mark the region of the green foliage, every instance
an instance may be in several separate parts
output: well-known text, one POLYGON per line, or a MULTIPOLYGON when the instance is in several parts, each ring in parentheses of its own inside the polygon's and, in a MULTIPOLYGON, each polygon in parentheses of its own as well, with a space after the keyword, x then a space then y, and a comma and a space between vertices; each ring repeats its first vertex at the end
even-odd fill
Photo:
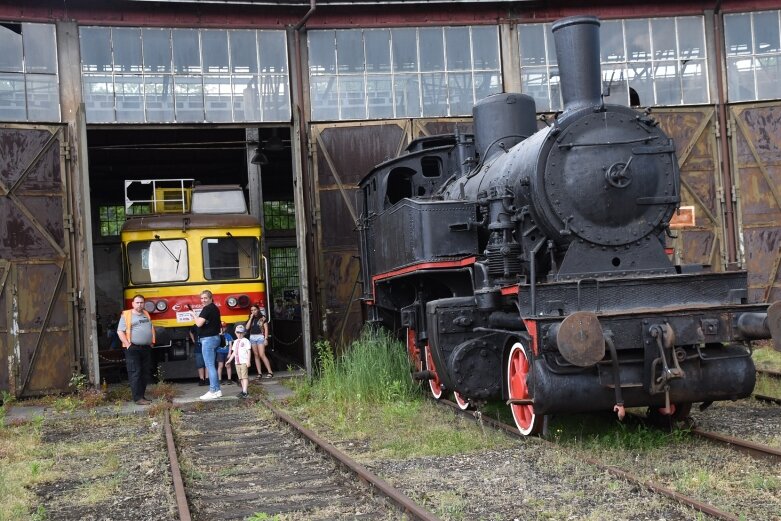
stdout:
POLYGON ((262 512, 256 512, 251 517, 247 518, 247 521, 279 521, 283 519, 279 514, 272 515, 262 512))
POLYGON ((298 388, 299 398, 313 398, 325 401, 347 403, 391 403, 397 401, 410 401, 417 395, 409 374, 409 363, 403 346, 386 331, 367 327, 362 333, 361 337, 352 344, 337 358, 329 342, 323 341, 316 343, 316 349, 319 360, 316 380, 298 388))
POLYGON ((31 521, 47 521, 49 518, 47 511, 43 505, 39 505, 35 512, 31 516, 31 521))
POLYGON ((78 393, 83 391, 87 388, 88 384, 87 375, 78 373, 73 373, 70 379, 69 383, 69 387, 74 391, 78 393))

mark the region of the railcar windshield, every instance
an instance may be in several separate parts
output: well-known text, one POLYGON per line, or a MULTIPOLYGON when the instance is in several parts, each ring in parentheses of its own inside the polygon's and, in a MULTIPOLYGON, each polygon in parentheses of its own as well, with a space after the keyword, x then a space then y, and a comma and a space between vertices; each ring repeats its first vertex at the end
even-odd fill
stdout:
POLYGON ((204 276, 207 280, 258 279, 259 274, 259 242, 257 238, 251 237, 242 237, 224 236, 207 238, 202 241, 202 249, 204 276))
POLYGON ((127 252, 128 271, 132 284, 136 285, 156 283, 186 281, 189 277, 187 242, 182 239, 138 241, 128 243, 127 252))

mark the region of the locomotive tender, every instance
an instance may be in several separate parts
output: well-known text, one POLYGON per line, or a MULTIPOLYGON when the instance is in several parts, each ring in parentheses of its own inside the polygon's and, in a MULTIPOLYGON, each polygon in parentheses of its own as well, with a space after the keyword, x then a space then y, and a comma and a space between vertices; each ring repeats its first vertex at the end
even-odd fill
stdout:
POLYGON ((622 106, 603 103, 599 62, 599 19, 579 15, 553 23, 564 110, 548 127, 538 131, 533 98, 520 94, 495 94, 474 106, 474 133, 418 138, 400 156, 376 166, 361 182, 363 209, 359 223, 365 300, 372 320, 406 332, 408 351, 418 379, 427 380, 436 399, 446 390, 454 391, 461 407, 499 397, 507 399, 517 426, 524 435, 538 432, 547 413, 613 410, 623 417, 625 407, 649 406, 650 413, 684 418, 693 403, 742 398, 752 393, 756 373, 750 354, 751 340, 773 338, 774 347, 781 351, 781 304, 748 304, 746 271, 713 273, 705 266, 673 265, 663 247, 670 220, 680 203, 680 175, 673 142, 648 114, 622 106))

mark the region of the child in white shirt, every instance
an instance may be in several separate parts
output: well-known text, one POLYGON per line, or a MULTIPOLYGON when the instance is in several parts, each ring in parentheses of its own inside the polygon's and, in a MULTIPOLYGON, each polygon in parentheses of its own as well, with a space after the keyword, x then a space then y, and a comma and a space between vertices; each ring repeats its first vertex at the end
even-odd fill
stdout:
POLYGON ((238 396, 243 399, 248 398, 248 392, 249 370, 251 366, 251 344, 249 339, 245 338, 246 331, 245 326, 240 324, 235 327, 235 332, 237 339, 232 342, 230 355, 226 361, 226 365, 235 359, 237 375, 241 383, 242 389, 238 396))

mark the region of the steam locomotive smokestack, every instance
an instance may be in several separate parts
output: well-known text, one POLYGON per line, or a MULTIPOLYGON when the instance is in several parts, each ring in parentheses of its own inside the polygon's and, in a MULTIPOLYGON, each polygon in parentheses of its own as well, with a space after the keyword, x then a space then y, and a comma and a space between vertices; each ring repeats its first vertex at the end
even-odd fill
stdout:
POLYGON ((565 112, 601 104, 601 83, 599 33, 600 21, 594 16, 574 16, 555 21, 552 26, 560 75, 561 88, 565 112))

